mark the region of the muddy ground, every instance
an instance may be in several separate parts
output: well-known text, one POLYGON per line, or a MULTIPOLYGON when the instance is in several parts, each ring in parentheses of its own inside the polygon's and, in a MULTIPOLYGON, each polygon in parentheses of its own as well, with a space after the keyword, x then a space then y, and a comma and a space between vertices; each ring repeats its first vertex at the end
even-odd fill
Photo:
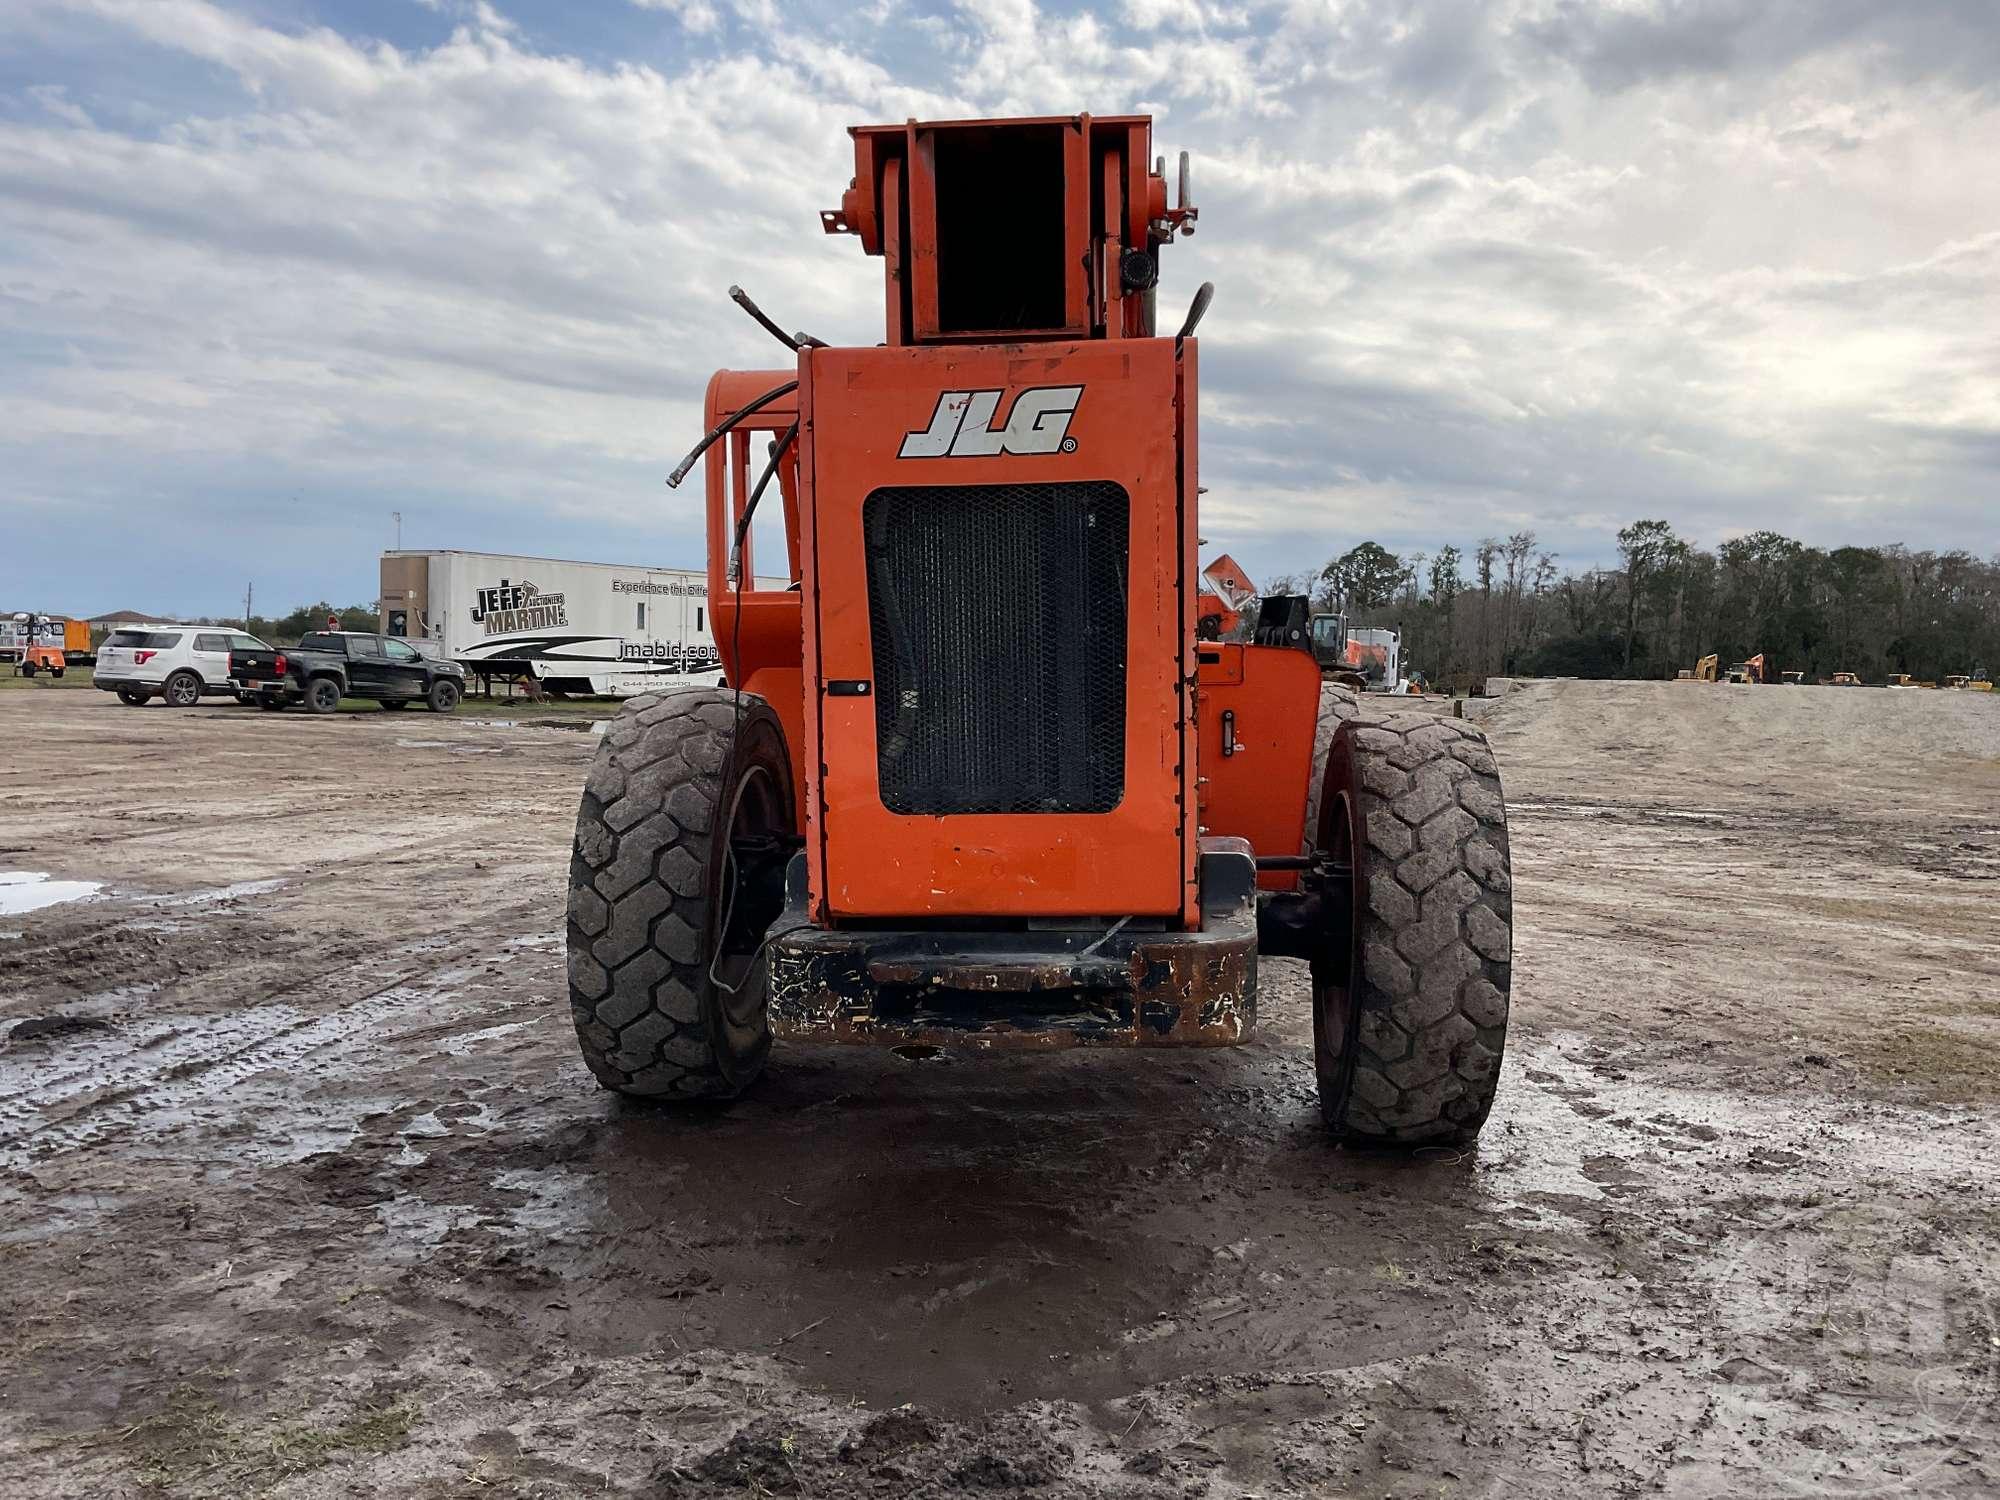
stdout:
POLYGON ((735 1106, 679 1114, 629 1106, 596 1088, 577 1060, 563 999, 560 926, 572 808, 593 741, 572 729, 370 714, 318 719, 225 707, 130 710, 93 691, 14 693, 1 700, 0 868, 104 884, 99 894, 0 922, 0 1496, 652 1496, 1037 1494, 1091 1496, 1989 1495, 1999 1490, 2000 700, 1935 693, 1555 683, 1488 710, 1512 805, 1518 898, 1515 1015, 1500 1103, 1477 1150, 1392 1160, 1330 1149, 1316 1122, 1302 971, 1269 963, 1261 1039, 1229 1053, 911 1058, 781 1045, 767 1079, 735 1106))

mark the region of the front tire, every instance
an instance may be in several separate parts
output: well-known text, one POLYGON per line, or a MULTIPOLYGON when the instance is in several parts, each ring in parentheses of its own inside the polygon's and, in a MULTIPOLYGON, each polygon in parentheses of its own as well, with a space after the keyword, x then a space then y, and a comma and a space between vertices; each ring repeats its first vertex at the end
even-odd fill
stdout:
POLYGON ((1345 957, 1313 965, 1315 1048, 1322 1114, 1334 1135, 1348 1142, 1402 1147, 1464 1144, 1476 1137, 1493 1103, 1506 1032, 1511 966, 1511 872, 1504 804, 1496 765, 1481 732, 1464 722, 1405 710, 1376 723, 1343 723, 1332 740, 1319 845, 1353 871, 1352 931, 1345 957))
POLYGON ((605 734, 588 778, 577 821, 567 927, 570 1001, 584 1060, 603 1086, 632 1096, 683 1099, 735 1097, 760 1074, 770 1045, 765 935, 783 908, 784 869, 796 831, 791 770, 780 720, 765 700, 715 687, 633 699, 605 734))
POLYGON ((341 696, 340 684, 334 678, 320 677, 311 680, 306 687, 305 704, 309 711, 315 714, 331 714, 337 711, 341 696))
POLYGON ((183 670, 171 674, 166 680, 163 687, 163 697, 168 706, 176 708, 189 708, 199 704, 202 688, 201 680, 194 672, 183 670))
POLYGON ((440 679, 433 683, 427 695, 426 702, 431 712, 443 714, 449 714, 455 709, 462 696, 460 686, 448 679, 440 679))

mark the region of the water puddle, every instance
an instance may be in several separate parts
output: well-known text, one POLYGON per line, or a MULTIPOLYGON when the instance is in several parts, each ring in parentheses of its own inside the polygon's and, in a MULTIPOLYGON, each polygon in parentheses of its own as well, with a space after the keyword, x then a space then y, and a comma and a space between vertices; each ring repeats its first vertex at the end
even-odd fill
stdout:
POLYGON ((103 887, 103 883, 94 881, 53 881, 45 872, 0 871, 0 915, 8 916, 21 915, 59 904, 94 897, 103 887))
POLYGON ((502 747, 474 745, 456 741, 429 739, 398 738, 395 743, 398 748, 440 748, 456 754, 503 754, 502 747))
POLYGON ((457 1057, 467 1057, 480 1043, 500 1038, 538 1024, 542 1018, 538 1017, 531 1020, 502 1024, 471 1032, 461 1033, 439 1042, 439 1050, 442 1054, 457 1057))
POLYGON ((154 905, 170 907, 183 907, 218 903, 267 894, 280 888, 286 884, 285 880, 272 878, 236 882, 223 887, 155 900, 154 905))

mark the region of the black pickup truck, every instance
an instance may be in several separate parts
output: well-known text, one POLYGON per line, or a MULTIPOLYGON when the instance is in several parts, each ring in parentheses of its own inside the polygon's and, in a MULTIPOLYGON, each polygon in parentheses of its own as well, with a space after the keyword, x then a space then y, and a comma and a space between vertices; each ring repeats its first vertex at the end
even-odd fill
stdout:
POLYGON ((433 712, 451 713, 464 694, 465 672, 455 663, 426 657, 401 637, 349 632, 317 632, 304 635, 296 647, 271 650, 232 650, 228 670, 241 695, 254 696, 262 709, 275 710, 300 701, 314 713, 334 713, 343 697, 375 699, 386 709, 401 709, 411 702, 424 702, 433 712))

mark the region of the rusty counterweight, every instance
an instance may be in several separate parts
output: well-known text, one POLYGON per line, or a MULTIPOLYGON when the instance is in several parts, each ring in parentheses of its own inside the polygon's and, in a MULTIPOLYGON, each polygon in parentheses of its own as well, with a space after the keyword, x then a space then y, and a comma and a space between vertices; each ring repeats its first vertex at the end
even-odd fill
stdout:
POLYGON ((1203 921, 1199 931, 1148 930, 1132 922, 965 930, 819 928, 803 922, 804 883, 792 880, 780 933, 769 948, 770 1014, 775 1032, 793 1039, 1043 1049, 1111 1045, 1144 1046, 1230 1045, 1247 1039, 1254 1025, 1257 946, 1256 866, 1247 845, 1236 839, 1204 840, 1199 866, 1203 921))

